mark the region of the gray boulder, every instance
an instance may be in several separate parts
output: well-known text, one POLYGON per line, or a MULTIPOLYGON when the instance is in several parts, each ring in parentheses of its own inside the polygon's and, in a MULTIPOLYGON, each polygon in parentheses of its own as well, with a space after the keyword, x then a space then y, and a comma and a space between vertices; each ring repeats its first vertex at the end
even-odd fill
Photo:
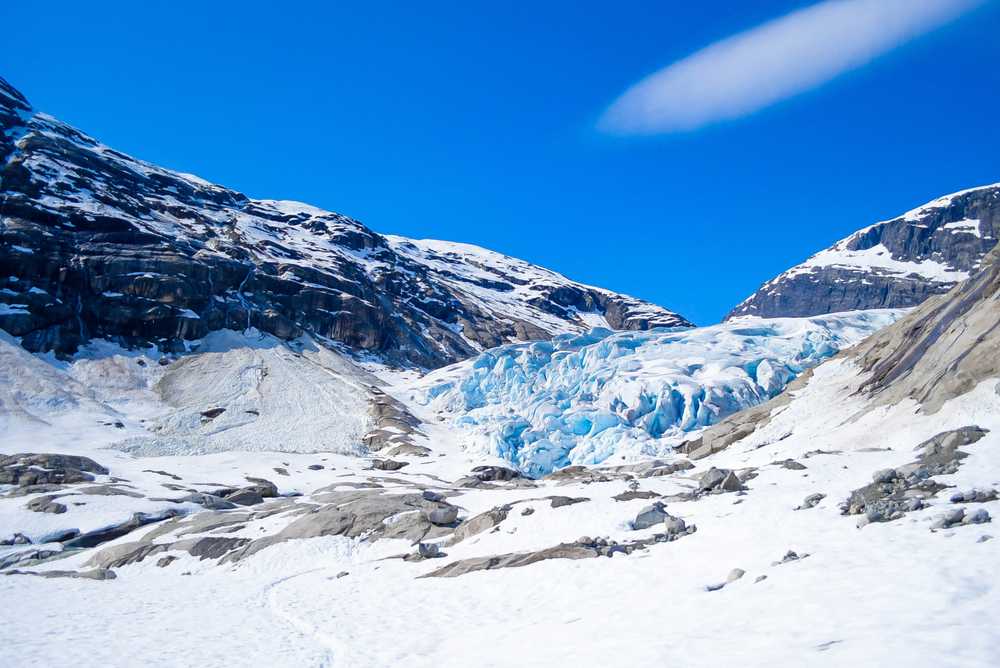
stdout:
POLYGON ((967 491, 954 493, 950 498, 951 503, 982 503, 997 500, 997 490, 979 490, 973 489, 967 491))
POLYGON ((730 471, 724 469, 720 469, 712 467, 698 478, 699 491, 709 491, 716 488, 726 479, 727 475, 730 471))
POLYGON ((54 501, 58 496, 48 495, 31 499, 26 506, 30 511, 53 514, 61 514, 67 512, 67 506, 61 503, 54 501))
POLYGON ((654 503, 642 509, 631 523, 632 530, 644 530, 662 523, 669 517, 664 505, 660 502, 654 502, 654 503))
POLYGON ((225 501, 231 504, 242 506, 249 506, 259 504, 263 502, 263 498, 258 487, 247 487, 236 491, 226 495, 225 501))
POLYGON ((432 524, 440 526, 447 526, 452 524, 458 519, 458 508, 454 506, 447 505, 440 506, 431 510, 426 513, 427 519, 432 524))
MULTIPOLYGON (((232 500, 227 500, 215 495, 204 493, 191 493, 179 499, 177 501, 194 503, 210 510, 227 510, 237 507, 237 502, 232 500)), ((252 504, 238 504, 241 505, 254 505, 252 504)), ((263 501, 262 497, 259 502, 263 501)))
POLYGON ((991 522, 991 517, 987 510, 983 508, 979 508, 970 515, 967 516, 964 521, 965 524, 979 524, 991 522))
POLYGON ((691 532, 694 527, 689 527, 683 519, 669 515, 665 518, 664 523, 665 533, 668 539, 671 540, 691 532))
MULTIPOLYGON (((500 525, 507 517, 511 509, 510 504, 496 507, 466 520, 456 529, 449 543, 453 545, 472 536, 482 533, 500 525)), ((451 524, 455 519, 443 523, 446 525, 451 524)))
POLYGON ((484 482, 501 481, 507 481, 521 478, 522 474, 516 470, 500 466, 477 466, 472 469, 472 475, 480 480, 484 482))
POLYGON ((251 487, 255 488, 263 498, 273 498, 278 496, 278 489, 276 484, 266 479, 247 476, 246 479, 248 482, 252 483, 251 487))
POLYGON ((814 493, 806 496, 801 505, 795 508, 795 510, 811 509, 818 505, 827 495, 820 493, 814 493))
POLYGON ((444 557, 444 555, 441 553, 439 545, 432 543, 424 543, 422 542, 418 544, 418 555, 424 559, 444 557))
POLYGON ((251 541, 247 538, 241 538, 208 536, 186 539, 173 543, 169 548, 177 550, 184 550, 201 560, 210 559, 218 559, 232 551, 244 546, 251 541))
POLYGON ((403 443, 393 447, 385 453, 387 457, 405 456, 424 457, 428 457, 432 451, 428 448, 409 443, 403 443))
POLYGON ((947 511, 934 522, 931 527, 932 530, 945 529, 961 524, 965 518, 965 508, 956 508, 947 511))
POLYGON ((389 459, 372 459, 372 468, 376 470, 391 471, 395 471, 409 465, 409 463, 401 461, 389 459))
POLYGON ((896 469, 889 468, 876 471, 873 475, 873 483, 892 483, 898 476, 896 469))
POLYGON ((805 558, 809 556, 808 552, 800 555, 796 552, 792 550, 788 550, 781 560, 779 561, 772 562, 772 566, 776 566, 800 560, 805 558))
POLYGON ((730 471, 722 482, 718 487, 719 490, 727 492, 731 492, 740 491, 744 489, 742 482, 734 472, 730 471))
POLYGON ((720 469, 712 466, 710 469, 701 475, 698 481, 698 491, 704 493, 713 493, 739 491, 744 489, 743 485, 738 476, 732 471, 728 469, 720 469))
POLYGON ((589 499, 585 497, 550 496, 552 497, 549 497, 552 509, 554 509, 575 504, 589 501, 589 499))

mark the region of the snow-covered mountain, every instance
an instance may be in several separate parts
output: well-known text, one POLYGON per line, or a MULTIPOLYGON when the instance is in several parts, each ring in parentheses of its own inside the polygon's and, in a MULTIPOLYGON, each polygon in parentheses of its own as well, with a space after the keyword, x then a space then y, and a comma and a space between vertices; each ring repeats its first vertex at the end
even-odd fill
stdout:
POLYGON ((728 318, 749 315, 765 317, 805 316, 844 311, 879 308, 902 308, 916 306, 932 295, 944 293, 976 270, 1000 237, 1000 184, 966 190, 942 197, 893 219, 865 227, 762 285, 756 292, 733 309, 728 318))
POLYGON ((70 352, 93 337, 108 337, 130 346, 155 344, 162 350, 175 351, 215 330, 254 328, 287 340, 305 333, 395 362, 434 368, 506 342, 548 338, 559 333, 585 331, 596 324, 624 330, 690 325, 683 317, 647 302, 574 282, 542 267, 469 245, 381 236, 351 218, 296 202, 251 199, 235 191, 134 159, 31 107, 20 93, 0 78, 0 327, 19 337, 28 350, 70 352))
POLYGON ((1000 594, 996 573, 1000 549, 990 524, 1000 510, 1000 249, 994 249, 1000 186, 960 193, 858 233, 781 280, 802 302, 754 302, 843 312, 847 305, 918 305, 792 318, 743 317, 701 329, 652 304, 577 283, 539 267, 473 246, 379 235, 349 218, 296 203, 259 200, 124 156, 43 114, 0 79, 0 441, 0 605, 3 666, 215 665, 464 667, 635 666, 883 666, 976 668, 997 665, 1000 594))

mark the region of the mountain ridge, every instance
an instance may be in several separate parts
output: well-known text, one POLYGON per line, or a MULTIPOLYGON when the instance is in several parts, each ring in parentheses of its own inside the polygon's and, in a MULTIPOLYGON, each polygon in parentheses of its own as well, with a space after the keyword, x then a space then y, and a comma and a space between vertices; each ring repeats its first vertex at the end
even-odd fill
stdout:
POLYGON ((124 344, 179 351, 214 330, 254 328, 288 340, 306 332, 321 341, 376 355, 393 364, 438 367, 503 343, 547 338, 563 332, 582 332, 596 325, 628 330, 691 325, 684 317, 648 302, 573 281, 553 271, 472 245, 412 240, 378 234, 352 218, 297 202, 252 198, 194 176, 164 169, 112 149, 52 117, 37 111, 7 82, 0 79, 0 126, 3 138, 0 183, 0 327, 19 337, 28 350, 69 353, 91 338, 112 338, 124 344))
POLYGON ((726 319, 747 315, 766 317, 794 317, 872 308, 906 308, 916 306, 931 296, 945 293, 976 270, 1000 237, 1000 183, 963 190, 940 197, 894 218, 864 227, 768 281, 730 312, 726 319))

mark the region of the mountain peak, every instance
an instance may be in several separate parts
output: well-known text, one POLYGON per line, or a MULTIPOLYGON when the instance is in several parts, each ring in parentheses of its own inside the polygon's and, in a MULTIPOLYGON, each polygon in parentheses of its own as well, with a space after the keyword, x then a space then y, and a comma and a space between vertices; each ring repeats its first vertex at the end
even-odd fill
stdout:
POLYGON ((879 308, 902 308, 916 306, 932 295, 944 293, 978 269, 1000 236, 1000 183, 965 190, 940 197, 895 218, 864 227, 762 285, 757 291, 732 310, 727 319, 744 315, 767 317, 811 316, 834 312, 879 308))

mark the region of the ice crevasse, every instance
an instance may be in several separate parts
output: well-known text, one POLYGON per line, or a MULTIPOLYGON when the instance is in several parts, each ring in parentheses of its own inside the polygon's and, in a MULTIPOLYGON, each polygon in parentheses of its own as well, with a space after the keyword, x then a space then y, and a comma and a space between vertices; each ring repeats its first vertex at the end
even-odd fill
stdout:
POLYGON ((416 387, 414 399, 443 415, 458 430, 469 450, 502 457, 529 475, 540 476, 564 466, 664 455, 695 432, 735 412, 764 402, 780 393, 796 376, 898 319, 905 311, 884 309, 804 318, 743 318, 710 327, 615 333, 603 328, 579 335, 561 335, 550 341, 507 345, 492 349, 472 359, 428 374, 416 387))

